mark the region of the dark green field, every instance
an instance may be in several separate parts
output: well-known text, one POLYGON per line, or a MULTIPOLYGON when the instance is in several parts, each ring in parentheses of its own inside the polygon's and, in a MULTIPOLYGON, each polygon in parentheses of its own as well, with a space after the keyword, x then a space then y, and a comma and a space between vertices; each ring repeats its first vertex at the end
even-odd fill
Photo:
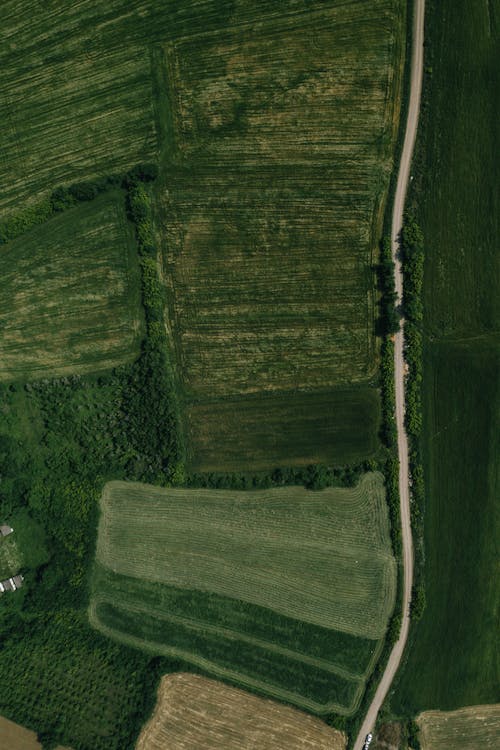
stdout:
POLYGON ((500 524, 498 501, 499 493, 500 443, 498 426, 500 413, 499 279, 498 244, 500 209, 498 187, 500 175, 498 155, 500 113, 498 94, 500 84, 498 66, 500 3, 496 0, 484 4, 444 0, 429 7, 428 32, 432 78, 428 82, 422 161, 424 175, 418 196, 419 218, 425 237, 426 257, 425 276, 424 435, 424 466, 426 474, 425 542, 426 555, 425 574, 427 608, 415 631, 393 704, 396 711, 414 714, 421 709, 450 709, 498 700, 499 669, 498 654, 498 610, 499 584, 496 570, 500 524))
POLYGON ((378 447, 378 432, 380 421, 380 406, 377 391, 368 385, 355 388, 340 388, 331 391, 293 394, 293 407, 290 411, 290 394, 260 394, 190 404, 187 408, 188 446, 191 450, 190 464, 194 471, 237 471, 249 465, 256 471, 268 469, 270 465, 284 466, 329 463, 333 454, 338 464, 355 463, 375 453, 378 447))
POLYGON ((110 191, 96 200, 71 209, 33 228, 7 244, 0 253, 0 270, 2 277, 0 293, 0 380, 34 379, 49 375, 78 374, 108 369, 124 362, 130 362, 138 355, 143 331, 143 314, 141 309, 139 267, 133 231, 126 218, 124 191, 110 191))
POLYGON ((232 15, 219 31, 182 36, 156 49, 153 57, 160 152, 160 178, 157 191, 157 214, 168 294, 169 328, 184 402, 189 465, 192 469, 271 470, 283 460, 294 466, 317 460, 336 465, 374 455, 377 446, 378 416, 378 341, 375 334, 377 295, 373 266, 376 262, 400 108, 404 10, 396 0, 377 0, 373 2, 317 3, 304 15, 300 4, 263 14, 257 33, 250 34, 241 16, 232 15), (335 418, 336 405, 345 397, 346 405, 335 418))

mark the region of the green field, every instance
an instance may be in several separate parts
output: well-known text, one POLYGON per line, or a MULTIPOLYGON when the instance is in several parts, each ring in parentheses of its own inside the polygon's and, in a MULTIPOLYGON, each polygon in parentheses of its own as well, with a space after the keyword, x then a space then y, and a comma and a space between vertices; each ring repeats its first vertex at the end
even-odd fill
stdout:
POLYGON ((328 464, 333 454, 339 464, 354 464, 377 451, 380 419, 380 406, 377 391, 368 385, 357 388, 338 388, 334 390, 295 394, 293 398, 293 410, 290 409, 290 393, 258 394, 189 404, 187 408, 188 446, 191 450, 190 464, 194 471, 238 471, 243 466, 250 466, 256 471, 268 469, 271 462, 279 466, 316 464, 321 463, 328 464))
POLYGON ((20 570, 22 559, 13 533, 6 537, 0 537, 0 581, 10 577, 18 573, 20 570))
POLYGON ((448 747, 455 747, 461 750, 493 750, 498 747, 498 741, 500 734, 500 704, 493 705, 471 706, 452 712, 430 711, 422 713, 418 718, 418 722, 420 729, 419 737, 421 744, 422 750, 441 750, 448 747))
POLYGON ((390 550, 385 494, 380 474, 370 474, 355 489, 328 489, 317 493, 294 487, 255 492, 167 489, 121 482, 108 483, 103 493, 90 612, 91 622, 106 635, 153 653, 180 658, 214 674, 317 712, 351 713, 355 709, 394 604, 395 566, 390 550))
POLYGON ((120 43, 118 33, 125 30, 125 2, 113 2, 100 9, 94 4, 65 0, 56 4, 43 5, 35 0, 22 1, 6 0, 2 10, 3 51, 0 55, 0 83, 4 104, 4 124, 0 141, 0 178, 2 186, 0 210, 14 212, 46 196, 55 185, 89 179, 123 171, 132 164, 154 157, 156 145, 151 94, 151 73, 149 47, 143 43, 120 43), (110 26, 110 13, 116 14, 110 26))
POLYGON ((160 120, 161 174, 157 198, 157 220, 162 242, 171 335, 180 383, 187 406, 185 414, 193 468, 212 466, 207 444, 222 468, 273 468, 287 455, 289 464, 321 459, 336 464, 373 454, 377 433, 374 412, 378 392, 366 395, 376 378, 378 358, 375 334, 376 292, 373 272, 398 120, 404 14, 400 3, 390 0, 371 2, 328 3, 307 14, 271 15, 253 36, 243 23, 227 24, 222 30, 175 40, 155 53, 157 107, 160 120), (319 413, 325 400, 337 403, 353 385, 364 385, 347 396, 357 418, 342 423, 342 434, 327 429, 319 413), (312 419, 302 403, 307 398, 312 406, 312 419), (246 434, 238 453, 241 422, 246 434), (293 444, 296 433, 301 433, 300 445, 293 444), (266 420, 270 408, 276 419, 266 420))
POLYGON ((496 571, 500 525, 498 506, 500 385, 498 223, 500 213, 498 201, 498 71, 497 67, 499 0, 483 4, 445 1, 429 6, 428 47, 433 74, 427 81, 427 108, 420 159, 424 175, 417 198, 426 247, 424 291, 425 318, 424 367, 424 466, 426 477, 425 538, 425 579, 427 607, 415 630, 393 704, 397 712, 412 715, 424 709, 454 709, 466 705, 494 702, 498 697, 498 609, 499 583, 496 571))
POLYGON ((133 234, 125 215, 124 196, 121 191, 116 191, 69 210, 3 246, 0 256, 2 283, 0 293, 0 380, 31 379, 43 376, 86 372, 106 369, 137 357, 142 330, 142 317, 140 302, 139 270, 133 234))

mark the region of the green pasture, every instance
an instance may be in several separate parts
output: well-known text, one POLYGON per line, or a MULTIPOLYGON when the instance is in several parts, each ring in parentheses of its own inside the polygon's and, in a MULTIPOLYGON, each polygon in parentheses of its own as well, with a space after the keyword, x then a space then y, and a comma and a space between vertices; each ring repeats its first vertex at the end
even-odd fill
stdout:
POLYGON ((0 254, 2 281, 0 292, 0 324, 2 331, 0 346, 0 380, 30 379, 46 376, 102 370, 132 359, 137 355, 142 331, 139 272, 133 235, 126 219, 123 193, 116 191, 71 209, 35 228, 4 246, 0 254))
POLYGON ((394 602, 395 566, 391 555, 385 494, 380 474, 366 474, 356 488, 313 492, 296 487, 251 492, 168 489, 115 481, 107 484, 102 498, 90 615, 91 623, 106 635, 149 652, 181 659, 227 679, 319 713, 332 710, 349 714, 357 707, 365 680, 374 665, 394 602))
POLYGON ((500 5, 497 1, 481 4, 446 0, 428 5, 427 75, 422 139, 419 156, 419 170, 423 171, 417 197, 426 250, 424 289, 424 465, 426 486, 424 575, 427 605, 421 621, 416 625, 392 705, 396 710, 413 716, 418 711, 430 709, 450 710, 466 705, 492 702, 498 699, 499 670, 498 653, 498 544, 500 520, 498 507, 500 384, 498 224, 500 213, 498 199, 498 54, 500 5))

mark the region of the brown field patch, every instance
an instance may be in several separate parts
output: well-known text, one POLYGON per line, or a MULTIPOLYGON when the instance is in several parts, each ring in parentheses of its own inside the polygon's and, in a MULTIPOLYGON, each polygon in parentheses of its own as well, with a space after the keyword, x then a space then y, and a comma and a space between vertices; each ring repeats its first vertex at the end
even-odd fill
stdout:
POLYGON ((344 734, 329 727, 319 720, 288 707, 247 693, 243 691, 197 675, 177 674, 164 676, 158 692, 158 701, 153 715, 142 731, 135 750, 256 750, 345 750, 346 738, 344 734))
MULTIPOLYGON (((37 739, 36 733, 3 717, 0 717, 0 747, 3 750, 41 750, 41 746, 37 739)), ((69 750, 71 749, 59 747, 55 750, 69 750)))

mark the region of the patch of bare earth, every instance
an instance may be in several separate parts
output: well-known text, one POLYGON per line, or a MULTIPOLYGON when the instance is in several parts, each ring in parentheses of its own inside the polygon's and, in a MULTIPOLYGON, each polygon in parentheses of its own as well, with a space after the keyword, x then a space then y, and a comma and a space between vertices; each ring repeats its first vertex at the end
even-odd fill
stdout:
MULTIPOLYGON (((3 717, 0 717, 0 747, 3 750, 41 750, 41 746, 37 739, 36 733, 21 726, 3 717)), ((71 750, 68 748, 62 748, 60 747, 55 750, 71 750)))
POLYGON ((346 738, 344 734, 329 727, 320 720, 288 707, 247 693, 243 691, 197 675, 177 674, 164 676, 158 692, 158 701, 152 717, 143 729, 135 750, 255 750, 345 750, 346 738))

